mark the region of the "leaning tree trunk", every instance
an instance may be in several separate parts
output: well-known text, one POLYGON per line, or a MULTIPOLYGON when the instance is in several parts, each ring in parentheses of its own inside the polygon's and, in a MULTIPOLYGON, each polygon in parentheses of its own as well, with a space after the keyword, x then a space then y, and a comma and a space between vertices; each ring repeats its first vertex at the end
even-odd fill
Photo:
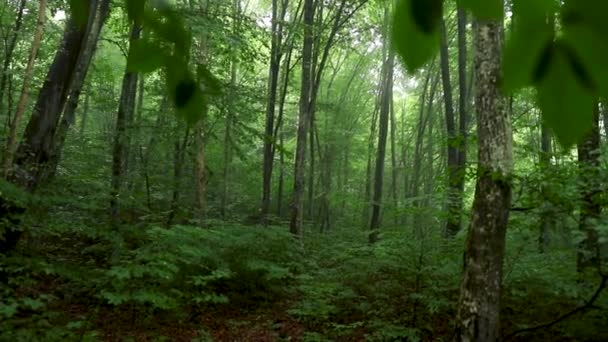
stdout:
POLYGON ((478 131, 478 165, 476 189, 464 260, 465 267, 460 293, 456 323, 457 327, 457 341, 497 341, 500 333, 500 302, 503 260, 505 252, 505 240, 511 200, 512 148, 511 120, 507 102, 499 88, 503 25, 502 21, 478 20, 474 26, 476 55, 475 62, 476 93, 475 97, 478 131))
MULTIPOLYGON (((118 224, 119 212, 119 197, 126 172, 127 154, 129 143, 128 125, 134 112, 138 76, 136 72, 126 71, 123 77, 121 95, 116 120, 116 125, 114 139, 112 166, 112 171, 110 197, 110 210, 111 220, 114 224, 118 224)), ((141 25, 134 24, 131 31, 130 42, 130 54, 134 45, 140 39, 141 25)))
MULTIPOLYGON (((17 150, 9 178, 12 182, 25 188, 29 191, 34 191, 42 182, 46 173, 48 164, 55 152, 54 143, 54 138, 62 111, 66 103, 70 89, 70 85, 76 73, 80 58, 86 45, 86 35, 88 24, 79 27, 71 17, 66 25, 62 43, 56 54, 39 94, 32 114, 25 130, 23 138, 17 150)), ((89 0, 90 12, 94 12, 97 4, 97 0, 89 0)))
POLYGON ((47 0, 40 0, 38 14, 37 24, 29 55, 28 62, 23 77, 22 87, 19 99, 15 113, 11 122, 5 153, 3 164, 4 177, 6 178, 8 175, 12 165, 17 146, 17 131, 26 108, 28 96, 30 91, 30 86, 34 70, 34 66, 41 41, 46 19, 47 0))
POLYGON ((56 170, 61 158, 61 154, 69 129, 75 121, 76 111, 79 101, 80 95, 84 86, 88 70, 93 58, 101 32, 109 13, 110 5, 111 0, 98 0, 95 5, 95 10, 90 12, 85 38, 84 46, 79 57, 77 66, 73 77, 70 83, 68 99, 63 110, 63 114, 53 141, 53 145, 54 151, 48 163, 48 173, 44 175, 50 179, 55 176, 56 170))

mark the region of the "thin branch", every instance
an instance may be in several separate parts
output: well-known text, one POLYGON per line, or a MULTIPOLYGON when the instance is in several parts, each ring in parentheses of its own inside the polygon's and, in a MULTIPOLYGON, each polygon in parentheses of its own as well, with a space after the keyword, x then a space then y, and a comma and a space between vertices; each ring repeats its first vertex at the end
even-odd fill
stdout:
POLYGON ((532 327, 517 330, 511 333, 504 338, 503 341, 507 341, 511 339, 515 336, 519 334, 532 332, 543 329, 551 327, 580 312, 590 309, 596 308, 593 304, 597 299, 600 295, 602 291, 606 288, 608 281, 608 275, 601 274, 602 279, 597 289, 591 298, 583 305, 563 315, 551 322, 532 327))

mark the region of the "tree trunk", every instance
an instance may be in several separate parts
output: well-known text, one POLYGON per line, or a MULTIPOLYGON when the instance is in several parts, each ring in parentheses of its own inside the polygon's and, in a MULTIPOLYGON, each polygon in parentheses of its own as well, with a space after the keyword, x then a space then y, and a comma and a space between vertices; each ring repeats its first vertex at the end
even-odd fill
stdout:
POLYGON ((477 20, 474 26, 476 55, 475 60, 476 95, 475 100, 478 128, 478 164, 476 189, 464 258, 465 267, 458 306, 457 323, 457 341, 498 341, 500 334, 500 302, 503 260, 505 251, 505 240, 511 200, 511 180, 513 165, 511 120, 507 102, 499 88, 503 25, 502 21, 491 21, 477 20))
MULTIPOLYGON (((119 197, 126 172, 127 152, 129 144, 128 124, 132 119, 134 112, 138 77, 137 73, 125 71, 123 78, 121 94, 119 106, 116 118, 116 124, 113 151, 110 199, 110 209, 111 221, 116 225, 119 221, 119 197)), ((135 24, 132 28, 131 32, 129 54, 135 44, 140 38, 141 26, 135 24)))
POLYGON ((448 173, 447 196, 447 200, 448 218, 446 224, 445 232, 446 236, 454 236, 460 229, 460 208, 457 202, 458 200, 459 185, 457 180, 458 172, 458 161, 457 136, 454 111, 450 73, 449 56, 447 34, 445 24, 445 20, 442 19, 440 33, 440 54, 444 104, 444 110, 447 133, 447 167, 448 173))
POLYGON ((379 135, 375 168, 374 187, 374 192, 372 206, 372 217, 371 215, 369 242, 371 244, 375 243, 379 238, 379 231, 381 219, 381 214, 383 187, 384 167, 385 161, 389 119, 390 115, 390 108, 392 104, 393 72, 394 74, 394 53, 391 49, 389 53, 388 59, 385 63, 386 67, 381 94, 382 98, 380 107, 379 124, 379 135))
MULTIPOLYGON (((542 194, 540 231, 538 243, 539 252, 543 253, 548 245, 548 234, 554 222, 552 208, 549 200, 550 192, 549 186, 544 181, 541 187, 541 194, 542 194)), ((544 122, 541 125, 541 150, 539 158, 540 162, 540 167, 544 178, 546 179, 546 175, 551 166, 551 133, 549 127, 548 128, 544 122)))
POLYGON ((599 242, 598 232, 595 228, 595 220, 599 219, 601 212, 601 205, 600 198, 602 195, 599 170, 600 164, 600 144, 599 121, 599 107, 596 103, 594 113, 593 126, 591 131, 582 144, 578 144, 578 159, 579 167, 581 206, 580 210, 579 227, 580 231, 584 233, 585 237, 581 243, 577 257, 577 271, 582 271, 588 267, 594 267, 598 266, 600 261, 599 242))
POLYGON ((309 125, 311 120, 310 115, 311 92, 313 80, 312 67, 313 29, 315 8, 313 0, 304 0, 304 37, 302 55, 302 68, 301 87, 299 105, 298 127, 295 159, 294 176, 294 188, 291 212, 290 230, 297 238, 302 238, 303 203, 302 203, 305 184, 305 170, 306 148, 309 125))
MULTIPOLYGON (((9 73, 9 69, 13 59, 13 55, 23 22, 23 15, 25 11, 25 7, 27 0, 21 0, 17 12, 15 24, 12 30, 10 40, 6 45, 4 60, 2 67, 2 73, 0 77, 0 111, 4 111, 4 99, 6 95, 11 96, 11 93, 5 94, 7 83, 13 77, 9 73)), ((7 111, 9 114, 12 110, 7 111)), ((47 7, 45 3, 43 7, 47 7)), ((9 115, 9 123, 11 121, 9 115)), ((41 8, 42 4, 38 6, 41 8)))
POLYGON ((23 82, 21 92, 15 113, 12 120, 10 127, 3 164, 4 177, 7 178, 12 165, 17 146, 17 131, 20 125, 24 113, 26 109, 27 100, 30 90, 30 86, 33 75, 35 62, 40 45, 46 19, 47 0, 40 0, 39 4, 37 24, 28 59, 28 63, 23 76, 23 82))
MULTIPOLYGON (((205 169, 206 171, 205 158, 206 150, 205 141, 205 119, 199 121, 194 131, 196 151, 194 165, 195 200, 195 217, 199 222, 202 225, 206 217, 206 182, 207 184, 205 169)), ((206 64, 208 55, 207 37, 204 33, 201 38, 200 47, 201 63, 206 64)), ((209 0, 201 0, 200 5, 203 16, 207 16, 209 0)))
POLYGON ((278 14, 278 0, 273 0, 272 5, 271 32, 272 36, 271 43, 271 53, 269 69, 268 94, 268 100, 266 108, 266 118, 264 144, 263 177, 263 182, 262 201, 260 217, 263 223, 265 219, 270 209, 273 161, 273 144, 276 144, 274 133, 275 126, 274 119, 280 67, 282 52, 282 29, 286 11, 286 2, 282 5, 280 18, 278 14))
MULTIPOLYGON (((231 135, 233 119, 235 115, 235 102, 237 98, 236 83, 238 63, 237 57, 237 50, 231 52, 230 91, 231 97, 229 101, 227 114, 225 120, 224 143, 222 176, 223 176, 222 190, 220 208, 220 213, 222 218, 226 218, 227 205, 229 201, 228 194, 229 174, 232 161, 232 140, 231 135)), ((233 29, 233 35, 239 35, 240 19, 240 0, 233 0, 233 14, 234 18, 233 29)), ((276 97, 276 88, 275 90, 275 99, 276 97)))
POLYGON ((48 163, 47 172, 43 177, 51 179, 54 177, 58 164, 61 158, 61 152, 70 127, 72 126, 75 120, 75 116, 81 92, 85 82, 87 73, 92 61, 103 26, 108 16, 110 7, 110 0, 98 0, 92 2, 88 22, 85 35, 85 40, 83 48, 78 58, 78 64, 70 83, 68 96, 58 128, 53 140, 53 153, 48 163))
MULTIPOLYGON (((34 191, 41 183, 47 164, 52 157, 54 150, 53 142, 59 119, 67 99, 70 83, 76 71, 76 67, 86 38, 86 28, 77 26, 72 17, 66 24, 63 40, 55 56, 37 99, 33 112, 25 129, 24 136, 17 150, 9 178, 12 182, 25 188, 29 191, 34 191)), ((90 6, 94 6, 96 0, 90 0, 90 6)))
POLYGON ((79 133, 81 137, 84 137, 85 133, 87 120, 89 112, 90 104, 90 86, 91 85, 87 86, 87 90, 85 91, 85 95, 81 118, 79 133))
POLYGON ((466 178, 467 149, 468 129, 469 114, 468 113, 468 100, 467 75, 467 41, 466 37, 467 15, 466 10, 459 6, 457 10, 458 60, 459 84, 459 132, 456 146, 458 151, 457 164, 455 175, 454 197, 452 201, 453 206, 452 219, 454 223, 452 228, 460 231, 462 224, 463 198, 466 178))

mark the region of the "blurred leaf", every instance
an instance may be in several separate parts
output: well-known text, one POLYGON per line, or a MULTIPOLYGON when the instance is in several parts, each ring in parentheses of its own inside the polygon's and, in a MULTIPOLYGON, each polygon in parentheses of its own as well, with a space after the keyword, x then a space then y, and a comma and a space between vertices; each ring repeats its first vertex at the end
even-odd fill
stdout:
POLYGON ((166 55, 165 50, 157 44, 143 40, 135 40, 137 41, 132 41, 129 50, 129 55, 127 61, 127 70, 131 72, 152 72, 162 67, 165 61, 166 55))
POLYGON ((425 0, 403 0, 398 3, 393 17, 392 34, 393 45, 398 53, 402 57, 408 71, 412 72, 420 68, 436 54, 439 44, 439 23, 442 13, 442 6, 440 1, 433 0, 427 3, 425 0))
POLYGON ((579 142, 591 130, 595 99, 588 91, 580 81, 572 67, 567 55, 562 48, 555 48, 551 54, 546 73, 538 86, 538 102, 543 114, 543 118, 547 124, 552 129, 560 143, 567 148, 579 142))

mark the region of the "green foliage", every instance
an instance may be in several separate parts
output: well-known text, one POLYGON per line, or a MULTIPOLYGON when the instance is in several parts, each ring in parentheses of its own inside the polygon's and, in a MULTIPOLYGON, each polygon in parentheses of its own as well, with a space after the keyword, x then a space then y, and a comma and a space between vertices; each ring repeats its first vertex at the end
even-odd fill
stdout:
MULTIPOLYGON (((566 1, 560 11, 560 33, 555 38, 553 22, 546 19, 556 17, 556 3, 550 0, 522 0, 513 2, 513 20, 516 24, 504 51, 503 84, 505 91, 510 92, 526 86, 534 86, 538 93, 538 104, 542 111, 545 122, 552 128, 560 143, 567 148, 579 142, 591 128, 594 102, 598 96, 608 96, 608 73, 603 65, 608 55, 608 25, 596 14, 608 9, 608 5, 594 1, 566 1)), ((427 2, 425 11, 420 10, 422 1, 406 0, 399 2, 394 15, 393 42, 410 72, 419 69, 437 53, 437 23, 442 14, 440 1, 427 2)), ((459 4, 471 10, 477 18, 502 18, 502 1, 464 0, 459 4)))
POLYGON ((126 254, 118 264, 113 266, 105 273, 107 287, 100 292, 101 298, 113 305, 122 305, 127 303, 144 304, 154 309, 173 310, 180 308, 199 308, 212 304, 222 304, 234 301, 270 300, 284 292, 284 287, 293 277, 298 267, 296 246, 291 236, 282 230, 273 228, 227 227, 219 229, 205 229, 187 226, 176 226, 171 229, 153 228, 147 233, 146 242, 140 247, 126 254))
POLYGON ((423 66, 438 50, 439 38, 438 24, 442 14, 442 0, 435 0, 431 1, 421 0, 404 0, 398 2, 394 14, 392 29, 393 43, 397 52, 402 56, 408 71, 412 72, 423 66))

